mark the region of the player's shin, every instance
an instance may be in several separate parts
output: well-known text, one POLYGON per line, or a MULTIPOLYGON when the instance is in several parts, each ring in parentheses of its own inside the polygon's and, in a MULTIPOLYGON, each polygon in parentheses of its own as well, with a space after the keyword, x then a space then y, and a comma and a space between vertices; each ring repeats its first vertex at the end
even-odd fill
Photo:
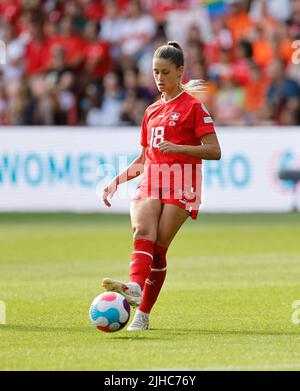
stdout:
POLYGON ((142 290, 143 289, 145 282, 151 271, 153 259, 154 249, 154 244, 152 241, 144 239, 136 239, 134 242, 134 247, 131 258, 130 269, 130 281, 133 282, 138 283, 142 290))
POLYGON ((167 248, 159 245, 155 243, 154 250, 154 257, 152 266, 150 274, 146 280, 143 292, 142 301, 141 305, 139 306, 139 310, 145 313, 150 313, 151 310, 157 299, 164 282, 166 275, 167 267, 166 256, 167 248))

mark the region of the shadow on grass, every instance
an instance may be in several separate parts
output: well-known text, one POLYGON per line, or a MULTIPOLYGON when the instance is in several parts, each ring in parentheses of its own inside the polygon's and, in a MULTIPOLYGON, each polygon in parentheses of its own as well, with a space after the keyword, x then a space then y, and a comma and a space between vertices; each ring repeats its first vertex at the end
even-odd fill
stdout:
POLYGON ((143 340, 154 340, 161 341, 166 339, 167 338, 159 337, 152 337, 148 335, 146 336, 135 336, 137 335, 129 337, 125 336, 112 337, 109 339, 116 340, 128 340, 132 341, 143 340))
POLYGON ((116 339, 123 340, 171 340, 177 337, 185 336, 189 335, 196 336, 210 335, 219 336, 261 336, 300 336, 300 331, 280 331, 272 330, 268 331, 260 330, 223 330, 183 329, 152 328, 144 332, 130 332, 130 335, 119 335, 111 334, 111 339, 116 340, 116 339), (158 336, 155 336, 156 332, 160 332, 158 336))
MULTIPOLYGON (((132 332, 124 334, 124 330, 114 333, 107 333, 110 335, 110 339, 117 340, 126 340, 149 339, 155 340, 170 339, 176 336, 186 336, 186 334, 197 336, 206 335, 211 335, 254 336, 293 336, 291 335, 300 336, 300 330, 296 331, 280 331, 272 330, 268 331, 260 330, 221 330, 185 329, 181 328, 175 329, 152 328, 145 332, 132 332), (160 332, 160 335, 156 336, 156 332, 160 332)), ((43 333, 52 332, 75 333, 95 333, 96 329, 92 327, 78 326, 80 327, 47 326, 15 325, 7 324, 5 325, 0 325, 0 331, 31 332, 45 332, 43 333)))
MULTIPOLYGON (((101 332, 100 332, 95 328, 93 326, 89 327, 70 327, 56 326, 46 327, 48 326, 41 327, 43 326, 17 325, 8 324, 4 325, 0 325, 0 332, 5 331, 24 332, 31 333, 29 332, 46 333, 50 332, 67 333, 85 333, 100 335, 105 335, 106 333, 101 332)), ((110 339, 115 340, 140 340, 144 339, 153 340, 160 340, 165 339, 164 336, 152 336, 147 333, 147 335, 144 334, 142 335, 138 333, 123 335, 118 332, 118 334, 114 333, 107 333, 108 336, 109 334, 110 339)))
POLYGON ((151 331, 166 332, 170 335, 184 335, 188 334, 199 335, 230 335, 235 336, 239 335, 244 336, 248 335, 251 336, 278 336, 282 335, 283 336, 300 335, 300 330, 296 331, 277 331, 269 330, 271 331, 255 330, 208 330, 198 329, 200 330, 192 329, 165 329, 151 328, 151 331))
POLYGON ((7 324, 5 325, 1 325, 0 328, 1 331, 8 330, 6 331, 27 332, 61 332, 76 333, 91 332, 89 333, 95 332, 95 328, 94 330, 93 327, 73 327, 53 326, 47 327, 49 326, 40 327, 42 326, 26 325, 15 325, 7 324))

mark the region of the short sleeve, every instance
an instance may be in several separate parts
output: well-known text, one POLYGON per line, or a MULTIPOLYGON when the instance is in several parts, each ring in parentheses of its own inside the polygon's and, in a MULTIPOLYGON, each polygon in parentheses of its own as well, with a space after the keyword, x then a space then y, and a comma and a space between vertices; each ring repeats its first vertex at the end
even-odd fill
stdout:
POLYGON ((215 133, 215 130, 212 117, 211 116, 204 104, 199 102, 199 104, 195 104, 194 113, 194 129, 197 137, 199 138, 206 134, 215 133))
POLYGON ((141 135, 140 142, 141 146, 142 146, 146 148, 147 146, 147 123, 148 119, 147 117, 147 113, 145 112, 142 123, 141 131, 141 135))

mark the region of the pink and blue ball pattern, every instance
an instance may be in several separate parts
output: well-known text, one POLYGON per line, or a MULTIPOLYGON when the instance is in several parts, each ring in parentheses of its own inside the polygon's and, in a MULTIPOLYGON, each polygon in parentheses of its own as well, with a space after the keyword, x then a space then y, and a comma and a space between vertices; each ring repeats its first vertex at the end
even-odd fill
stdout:
POLYGON ((109 332, 114 332, 122 329, 127 323, 130 317, 130 306, 125 298, 121 294, 114 292, 106 292, 97 296, 93 301, 90 308, 90 318, 94 326, 98 329, 102 331, 109 332))

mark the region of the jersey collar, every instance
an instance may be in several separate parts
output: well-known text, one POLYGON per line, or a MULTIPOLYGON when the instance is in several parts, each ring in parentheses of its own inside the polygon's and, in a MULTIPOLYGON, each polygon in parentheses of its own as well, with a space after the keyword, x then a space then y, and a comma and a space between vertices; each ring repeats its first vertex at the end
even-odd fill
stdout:
POLYGON ((175 100, 182 95, 185 91, 181 91, 180 93, 173 98, 167 101, 164 100, 163 95, 162 93, 161 98, 162 102, 165 102, 163 103, 168 104, 170 102, 175 100))

